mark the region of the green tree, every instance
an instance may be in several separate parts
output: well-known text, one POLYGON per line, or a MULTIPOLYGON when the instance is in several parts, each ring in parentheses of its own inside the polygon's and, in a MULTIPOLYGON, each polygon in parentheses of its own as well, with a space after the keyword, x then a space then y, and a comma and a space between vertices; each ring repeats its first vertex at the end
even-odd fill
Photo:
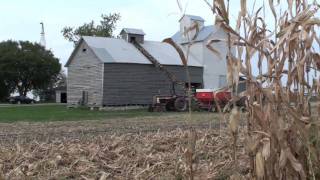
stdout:
POLYGON ((54 102, 55 100, 55 94, 56 88, 66 87, 67 85, 67 78, 65 73, 63 69, 62 68, 60 72, 55 79, 48 84, 46 88, 35 90, 33 90, 33 95, 37 97, 39 97, 40 101, 45 102, 54 102))
POLYGON ((7 89, 11 92, 17 91, 21 96, 25 96, 29 91, 42 89, 47 87, 51 82, 56 80, 61 68, 61 66, 58 59, 54 57, 53 53, 49 50, 47 50, 42 46, 38 44, 27 41, 13 41, 9 40, 0 43, 0 74, 7 89))
POLYGON ((94 21, 88 22, 90 23, 85 23, 81 26, 76 28, 70 27, 64 27, 61 31, 63 35, 68 41, 72 42, 76 45, 79 40, 80 40, 81 36, 88 36, 109 37, 113 37, 113 31, 115 30, 117 21, 120 20, 120 16, 121 17, 119 13, 116 13, 107 15, 102 14, 101 16, 102 20, 101 19, 100 24, 96 25, 94 21))
POLYGON ((5 81, 3 77, 0 77, 0 102, 5 101, 5 100, 10 94, 10 90, 5 81))
MULTIPOLYGON (((0 69, 0 101, 3 101, 11 94, 9 93, 13 91, 12 84, 8 84, 11 82, 9 81, 12 77, 11 74, 6 73, 8 72, 8 71, 2 68, 1 68, 0 69)), ((1 53, 1 51, 5 51, 9 52, 11 50, 12 53, 17 53, 13 51, 12 50, 13 46, 14 48, 14 43, 12 42, 8 42, 7 44, 0 46, 2 47, 0 52, 2 57, 3 56, 6 54, 1 53)), ((0 67, 1 67, 1 63, 2 62, 2 66, 4 62, 1 61, 0 61, 0 67)), ((5 58, 10 58, 10 56, 9 56, 5 58)), ((1 60, 1 58, 0 59, 1 60)))

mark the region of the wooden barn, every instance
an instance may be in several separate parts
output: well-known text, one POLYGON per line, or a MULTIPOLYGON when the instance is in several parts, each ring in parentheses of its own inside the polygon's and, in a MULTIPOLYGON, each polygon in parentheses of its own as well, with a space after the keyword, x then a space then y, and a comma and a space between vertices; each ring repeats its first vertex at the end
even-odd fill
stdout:
MULTIPOLYGON (((170 71, 179 81, 187 83, 186 73, 179 56, 175 49, 170 45, 165 43, 152 41, 146 41, 144 38, 145 33, 141 30, 135 29, 123 29, 120 34, 123 38, 89 37, 82 37, 66 64, 68 69, 67 86, 67 101, 69 106, 84 104, 90 106, 107 106, 130 105, 148 105, 152 103, 153 96, 157 94, 170 94, 172 84, 168 76, 153 65, 148 58, 139 51, 131 42, 136 41, 149 53, 170 71)), ((190 56, 188 63, 192 84, 202 88, 203 82, 203 67, 195 57, 190 56)), ((181 86, 175 90, 180 94, 184 94, 184 88, 181 86)))

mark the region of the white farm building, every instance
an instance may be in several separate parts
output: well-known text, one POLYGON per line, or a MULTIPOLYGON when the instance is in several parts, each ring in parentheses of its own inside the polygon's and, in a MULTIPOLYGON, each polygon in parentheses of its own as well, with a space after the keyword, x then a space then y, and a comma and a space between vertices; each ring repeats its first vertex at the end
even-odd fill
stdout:
POLYGON ((226 57, 228 50, 226 41, 222 41, 211 45, 215 50, 219 51, 219 56, 207 48, 207 43, 212 39, 227 40, 227 35, 223 29, 215 25, 207 26, 204 25, 204 19, 198 16, 188 15, 184 15, 180 20, 180 30, 171 38, 178 44, 180 44, 186 55, 190 43, 192 43, 189 50, 189 57, 195 57, 202 66, 203 68, 203 89, 213 89, 225 86, 227 82, 226 81, 227 68, 226 65, 226 57), (197 34, 197 29, 193 29, 187 33, 184 31, 193 26, 194 24, 198 24, 199 30, 197 34))

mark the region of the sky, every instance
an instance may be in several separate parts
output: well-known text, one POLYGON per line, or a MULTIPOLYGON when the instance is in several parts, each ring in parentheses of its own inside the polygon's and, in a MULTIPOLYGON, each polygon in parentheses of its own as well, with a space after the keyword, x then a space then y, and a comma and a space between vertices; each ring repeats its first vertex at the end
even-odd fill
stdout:
MULTIPOLYGON (((73 44, 64 39, 60 31, 66 26, 76 27, 92 20, 99 22, 101 14, 117 13, 121 13, 121 20, 117 23, 116 36, 124 27, 143 29, 146 34, 146 39, 160 41, 167 37, 171 36, 178 30, 179 26, 178 20, 182 15, 175 0, 84 0, 0 0, 0 20, 1 24, 0 33, 0 41, 10 40, 26 40, 34 42, 39 42, 41 29, 40 22, 43 21, 45 26, 45 33, 47 48, 52 50, 56 57, 60 59, 60 63, 64 66, 73 49, 73 44)), ((209 25, 213 23, 213 16, 210 10, 203 0, 189 0, 189 2, 185 1, 181 1, 185 7, 187 3, 186 13, 200 15, 206 20, 206 24, 209 25)))
MULTIPOLYGON (((66 62, 73 50, 73 44, 63 38, 61 31, 65 26, 77 27, 92 20, 99 22, 101 14, 120 13, 121 19, 117 24, 117 28, 114 34, 118 35, 122 28, 136 28, 143 29, 146 34, 146 40, 151 40, 160 41, 175 34, 179 29, 179 20, 183 14, 180 10, 177 4, 177 0, 0 0, 0 41, 10 40, 26 40, 34 42, 39 42, 41 29, 40 22, 44 22, 47 48, 52 50, 56 57, 60 59, 60 63, 64 66, 66 62)), ((203 0, 180 0, 186 14, 198 15, 202 17, 206 20, 205 25, 212 25, 214 21, 214 17, 210 9, 203 0)), ((230 0, 231 23, 236 21, 240 7, 240 0, 230 0)), ((264 0, 267 7, 266 16, 266 23, 273 26, 272 16, 267 5, 268 0, 264 0)), ((254 0, 247 0, 248 11, 251 12, 253 8, 254 0)), ((256 0, 255 9, 262 6, 263 0, 256 0)), ((212 2, 212 0, 207 1, 212 2)))
MULTIPOLYGON (((101 14, 120 13, 122 19, 117 23, 117 27, 114 34, 118 35, 122 28, 136 28, 143 29, 146 34, 146 40, 151 40, 160 41, 175 34, 179 29, 179 20, 183 14, 178 7, 177 0, 85 0, 0 0, 0 20, 1 24, 0 33, 0 41, 10 40, 26 40, 34 42, 39 42, 41 29, 40 22, 43 22, 45 26, 45 35, 47 48, 52 50, 56 57, 60 59, 60 63, 64 66, 74 47, 72 43, 63 38, 61 31, 65 26, 76 27, 80 26, 84 23, 92 21, 99 22, 101 14)), ((201 16, 206 20, 205 25, 212 25, 214 22, 214 17, 208 5, 202 0, 180 0, 183 10, 187 14, 191 14, 201 16)), ((231 0, 230 6, 231 20, 236 21, 240 7, 240 1, 236 0, 231 0)), ((252 9, 253 4, 253 0, 248 0, 248 9, 252 9)), ((262 6, 262 1, 257 1, 256 7, 262 6)))

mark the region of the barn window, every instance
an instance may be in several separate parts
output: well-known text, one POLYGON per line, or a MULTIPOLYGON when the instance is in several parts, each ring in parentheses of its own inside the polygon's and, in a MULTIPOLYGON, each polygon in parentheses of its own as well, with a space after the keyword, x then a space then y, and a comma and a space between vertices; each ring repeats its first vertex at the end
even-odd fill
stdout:
POLYGON ((136 37, 130 37, 130 42, 132 42, 136 41, 136 37))
POLYGON ((83 47, 82 52, 86 52, 87 50, 88 49, 84 48, 83 47))

